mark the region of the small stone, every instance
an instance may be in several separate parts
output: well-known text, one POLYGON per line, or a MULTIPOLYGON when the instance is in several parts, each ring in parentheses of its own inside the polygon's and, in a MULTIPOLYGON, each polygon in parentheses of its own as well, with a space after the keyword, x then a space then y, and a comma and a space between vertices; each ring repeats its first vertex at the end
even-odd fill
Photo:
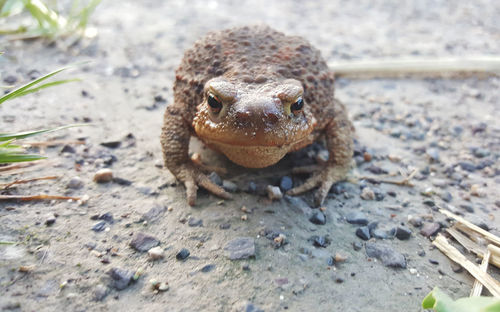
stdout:
POLYGON ((80 189, 84 184, 81 178, 77 176, 71 178, 67 185, 68 188, 75 189, 80 189))
POLYGON ((108 287, 105 286, 101 284, 98 284, 95 288, 93 292, 93 299, 96 301, 102 301, 107 295, 109 291, 108 287))
POLYGON ((257 307, 252 303, 248 302, 248 303, 243 304, 240 308, 235 311, 239 312, 263 312, 265 311, 257 307))
POLYGON ((317 225, 322 225, 326 224, 326 218, 322 211, 315 211, 311 216, 309 219, 310 222, 317 225))
POLYGON ((421 257, 425 257, 426 254, 424 250, 422 250, 418 252, 418 255, 421 257))
POLYGON ((231 260, 238 260, 250 258, 255 256, 255 243, 253 238, 249 237, 239 237, 230 241, 225 245, 224 249, 226 256, 231 260))
POLYGON ((219 175, 215 172, 211 172, 208 177, 213 183, 217 185, 222 186, 222 180, 219 175))
POLYGON ((176 254, 176 259, 180 261, 183 261, 187 259, 190 255, 189 249, 183 248, 176 254))
POLYGON ((476 171, 477 168, 475 167, 477 166, 472 163, 467 161, 463 161, 458 163, 458 165, 464 170, 469 172, 473 172, 476 171))
POLYGON ((119 140, 115 140, 113 141, 101 142, 100 145, 105 147, 112 148, 117 148, 121 146, 121 141, 119 140))
POLYGON ((164 205, 154 205, 153 207, 144 214, 141 216, 140 221, 146 221, 150 222, 154 221, 158 219, 164 214, 167 209, 164 205))
POLYGON ((376 238, 379 239, 386 239, 390 238, 390 237, 386 231, 379 229, 375 229, 370 231, 371 236, 376 238))
POLYGON ((157 289, 160 291, 164 291, 162 292, 169 290, 169 286, 168 283, 164 282, 162 282, 158 285, 157 289))
POLYGON ((192 217, 191 216, 188 220, 188 225, 191 227, 195 227, 202 226, 203 224, 203 220, 201 219, 196 218, 192 217))
POLYGON ((92 228, 91 229, 96 232, 99 232, 103 231, 106 227, 106 222, 104 221, 100 221, 96 223, 92 226, 92 228))
POLYGON ((408 215, 407 219, 409 224, 410 224, 415 227, 421 227, 423 223, 423 219, 420 217, 415 216, 411 215, 408 215))
POLYGON ((434 265, 439 265, 439 262, 438 261, 433 259, 429 259, 429 262, 434 265))
POLYGON ((487 149, 479 148, 475 149, 473 151, 474 156, 478 158, 481 158, 489 156, 491 152, 487 149))
POLYGON ((114 184, 115 183, 119 185, 125 186, 129 186, 133 184, 133 182, 129 180, 122 178, 118 177, 114 177, 112 180, 114 184))
POLYGON ((409 270, 410 274, 414 275, 417 274, 417 270, 414 268, 410 268, 409 270))
POLYGON ((439 152, 436 148, 428 148, 426 152, 428 158, 431 163, 435 163, 439 162, 440 159, 439 152))
POLYGON ((148 255, 150 259, 154 261, 154 260, 158 260, 163 258, 164 256, 164 251, 161 247, 157 246, 158 247, 154 247, 148 250, 148 255))
POLYGON ((116 289, 118 290, 122 290, 126 288, 132 281, 134 276, 134 272, 118 268, 112 268, 108 273, 112 280, 111 286, 116 289))
POLYGON ((64 145, 60 152, 62 154, 67 153, 72 154, 76 153, 76 151, 72 146, 68 145, 64 145))
POLYGON ((154 247, 158 246, 160 244, 159 240, 158 240, 154 237, 141 232, 140 232, 136 234, 132 240, 129 245, 134 249, 141 252, 145 252, 149 250, 154 247))
POLYGON ((282 199, 283 195, 279 187, 270 185, 269 184, 266 188, 268 197, 270 200, 278 200, 282 199))
POLYGON ((410 238, 411 236, 412 231, 406 227, 402 226, 398 226, 396 229, 395 234, 396 238, 400 239, 401 240, 406 240, 410 238))
POLYGON ((375 195, 374 191, 370 188, 368 187, 364 187, 362 191, 360 197, 365 200, 373 200, 375 199, 375 195))
POLYGON ((420 229, 420 234, 426 237, 429 237, 434 235, 440 230, 441 226, 439 223, 425 223, 421 230, 420 229))
POLYGON ((46 226, 50 226, 54 224, 56 221, 56 217, 53 213, 49 213, 46 218, 45 220, 45 224, 46 226))
POLYGON ((213 264, 208 264, 204 266, 200 269, 201 272, 206 273, 210 272, 214 270, 216 266, 213 264))
POLYGON ((17 77, 13 75, 6 75, 8 76, 4 77, 3 81, 8 85, 12 85, 16 83, 17 81, 17 77))
POLYGON ((113 178, 113 174, 111 170, 112 169, 104 168, 106 169, 102 169, 98 170, 94 176, 93 181, 97 183, 105 183, 110 182, 113 178))
POLYGON ((330 246, 331 240, 326 236, 320 236, 314 235, 316 236, 312 236, 309 240, 310 241, 313 243, 313 246, 318 247, 326 248, 329 244, 330 246))
POLYGON ((461 273, 463 271, 463 267, 460 265, 456 263, 452 262, 450 265, 453 272, 457 273, 461 273))
POLYGON ((391 246, 384 244, 379 243, 367 242, 365 245, 366 254, 370 257, 380 259, 385 266, 391 267, 402 268, 406 268, 406 259, 404 255, 394 250, 391 246))
POLYGON ((222 187, 228 192, 236 192, 238 190, 238 186, 234 182, 227 180, 223 180, 222 183, 222 187))
POLYGON ((292 189, 293 185, 293 183, 292 179, 288 176, 283 176, 280 181, 280 186, 279 186, 282 192, 286 192, 291 189, 292 189))
POLYGON ((355 233, 360 238, 364 240, 369 240, 371 237, 369 228, 367 226, 363 226, 363 227, 358 228, 355 233))
POLYGON ((368 224, 368 220, 365 214, 359 211, 351 211, 353 212, 349 212, 346 217, 346 221, 351 224, 366 225, 368 224))
POLYGON ((353 242, 353 248, 356 252, 357 251, 361 250, 363 246, 362 243, 358 242, 353 242))

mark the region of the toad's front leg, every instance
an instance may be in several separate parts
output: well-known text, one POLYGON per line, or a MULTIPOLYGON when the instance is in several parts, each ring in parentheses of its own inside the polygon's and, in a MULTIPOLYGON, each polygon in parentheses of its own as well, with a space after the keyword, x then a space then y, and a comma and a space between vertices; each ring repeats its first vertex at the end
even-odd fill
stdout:
POLYGON ((228 199, 232 196, 218 185, 214 184, 188 156, 189 142, 191 134, 189 130, 191 125, 182 117, 182 109, 174 105, 167 107, 164 117, 164 123, 161 136, 161 141, 165 166, 171 171, 173 175, 185 185, 188 204, 193 206, 196 201, 198 185, 204 188, 210 192, 220 197, 228 199))
POLYGON ((288 191, 288 195, 298 195, 314 188, 319 187, 315 194, 315 204, 318 206, 323 203, 332 185, 337 182, 344 180, 348 171, 349 171, 353 152, 353 126, 349 120, 344 105, 335 100, 334 104, 333 115, 330 120, 325 129, 325 134, 327 146, 329 153, 329 158, 325 165, 316 172, 303 184, 288 191))

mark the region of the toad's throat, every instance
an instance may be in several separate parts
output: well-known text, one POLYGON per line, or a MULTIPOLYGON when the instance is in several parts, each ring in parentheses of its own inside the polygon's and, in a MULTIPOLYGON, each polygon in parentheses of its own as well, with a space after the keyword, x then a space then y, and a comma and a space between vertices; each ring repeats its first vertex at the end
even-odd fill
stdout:
POLYGON ((242 145, 230 144, 213 140, 203 140, 208 146, 224 154, 233 162, 244 167, 251 168, 262 168, 270 166, 276 163, 284 157, 287 153, 301 148, 311 143, 313 140, 307 137, 305 138, 294 142, 294 143, 277 146, 255 145, 242 145))

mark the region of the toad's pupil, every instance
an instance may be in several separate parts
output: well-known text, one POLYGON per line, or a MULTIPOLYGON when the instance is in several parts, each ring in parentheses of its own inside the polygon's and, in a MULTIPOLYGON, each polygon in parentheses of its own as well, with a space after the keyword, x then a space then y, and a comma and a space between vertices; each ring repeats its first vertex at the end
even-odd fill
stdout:
POLYGON ((208 102, 209 106, 215 110, 220 110, 222 108, 222 104, 212 95, 209 95, 208 98, 208 102))
POLYGON ((294 111, 298 111, 302 109, 303 107, 303 100, 304 99, 300 98, 291 106, 291 110, 294 111))

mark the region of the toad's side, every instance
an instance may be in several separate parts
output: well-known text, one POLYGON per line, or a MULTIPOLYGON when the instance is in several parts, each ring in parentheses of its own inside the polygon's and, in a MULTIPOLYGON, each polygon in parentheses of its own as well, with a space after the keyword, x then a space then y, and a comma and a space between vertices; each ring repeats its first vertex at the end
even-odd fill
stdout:
POLYGON ((286 153, 302 148, 324 135, 330 156, 326 164, 322 164, 304 184, 289 191, 289 195, 296 195, 318 187, 315 197, 316 204, 321 205, 332 184, 344 178, 349 168, 352 154, 352 126, 343 105, 334 99, 333 76, 319 52, 305 40, 299 37, 286 36, 265 26, 254 26, 237 28, 209 34, 187 51, 176 73, 174 88, 174 103, 168 106, 165 113, 161 139, 165 165, 186 187, 188 203, 194 206, 198 185, 220 197, 229 198, 230 194, 212 182, 188 156, 189 138, 194 134, 210 147, 223 153, 232 161, 244 167, 261 168, 276 164, 286 153))

